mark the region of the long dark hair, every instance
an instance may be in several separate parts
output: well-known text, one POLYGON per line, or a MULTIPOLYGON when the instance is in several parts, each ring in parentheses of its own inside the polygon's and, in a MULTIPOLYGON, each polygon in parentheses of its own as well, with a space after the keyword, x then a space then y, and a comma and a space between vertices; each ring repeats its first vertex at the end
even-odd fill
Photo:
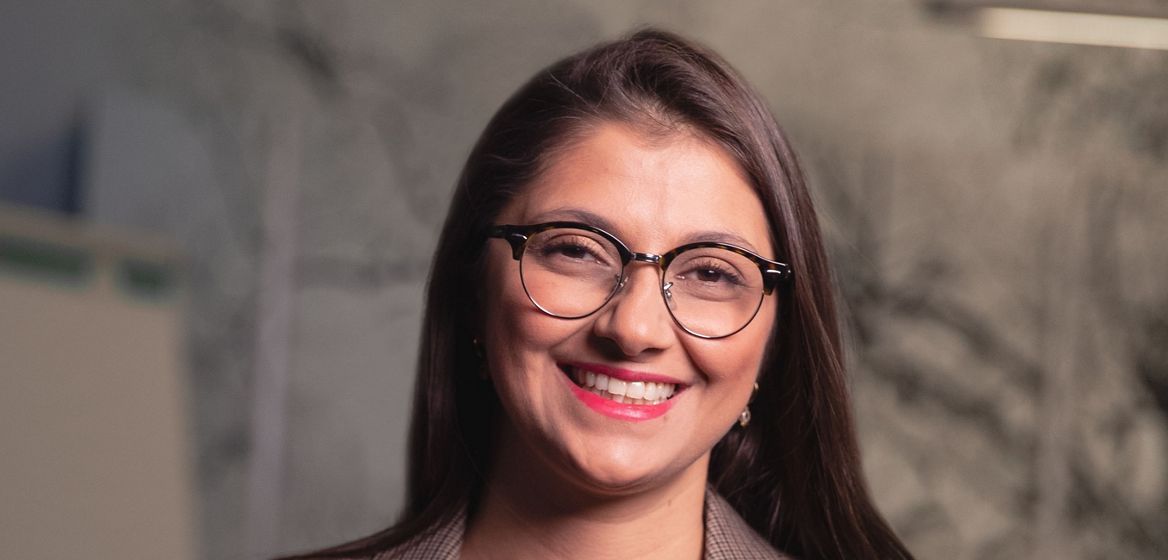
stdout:
POLYGON ((750 426, 730 431, 713 449, 708 479, 755 530, 780 550, 802 558, 879 559, 912 557, 874 508, 863 480, 848 394, 831 277, 817 221, 795 153, 759 96, 719 56, 673 34, 645 29, 625 39, 597 46, 543 69, 508 100, 493 117, 470 154, 458 183, 437 249, 428 287, 410 436, 407 500, 398 522, 380 534, 318 553, 314 556, 355 556, 388 550, 477 502, 491 458, 492 425, 499 408, 491 387, 478 376, 481 361, 474 347, 476 294, 466 287, 479 278, 485 234, 502 207, 547 166, 549 160, 598 122, 615 121, 635 125, 649 133, 691 129, 722 145, 738 162, 761 198, 778 256, 793 266, 794 280, 780 296, 779 313, 762 368, 750 426))

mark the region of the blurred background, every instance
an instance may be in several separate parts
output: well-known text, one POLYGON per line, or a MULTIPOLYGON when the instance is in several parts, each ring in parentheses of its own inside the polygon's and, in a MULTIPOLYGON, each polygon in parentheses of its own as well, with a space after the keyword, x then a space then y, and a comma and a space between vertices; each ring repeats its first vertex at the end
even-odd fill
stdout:
POLYGON ((0 5, 0 451, 0 541, 11 558, 258 558, 332 544, 390 525, 404 496, 404 445, 424 280, 455 177, 476 136, 502 101, 536 70, 573 51, 651 23, 679 32, 720 51, 763 94, 803 157, 830 244, 847 315, 854 394, 868 479, 882 511, 920 559, 1168 558, 1168 49, 1165 0, 1011 2, 875 0, 721 2, 622 0, 561 2, 112 0, 106 2, 9 0, 0 5))

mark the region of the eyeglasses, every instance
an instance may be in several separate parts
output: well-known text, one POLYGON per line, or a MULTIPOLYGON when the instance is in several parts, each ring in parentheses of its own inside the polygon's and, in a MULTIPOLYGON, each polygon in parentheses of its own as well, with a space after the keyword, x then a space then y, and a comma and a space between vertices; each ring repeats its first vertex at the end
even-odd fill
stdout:
POLYGON ((791 277, 791 267, 787 264, 769 260, 741 247, 721 242, 699 242, 683 245, 661 255, 633 252, 615 236, 601 229, 582 223, 557 221, 530 225, 498 225, 489 230, 488 237, 504 239, 510 244, 513 258, 518 261, 522 285, 530 301, 546 315, 566 319, 579 319, 594 314, 607 304, 628 281, 627 268, 633 261, 651 264, 662 270, 660 291, 670 314, 677 325, 691 335, 705 339, 716 339, 731 336, 746 327, 758 313, 764 297, 772 293, 777 285, 791 277))

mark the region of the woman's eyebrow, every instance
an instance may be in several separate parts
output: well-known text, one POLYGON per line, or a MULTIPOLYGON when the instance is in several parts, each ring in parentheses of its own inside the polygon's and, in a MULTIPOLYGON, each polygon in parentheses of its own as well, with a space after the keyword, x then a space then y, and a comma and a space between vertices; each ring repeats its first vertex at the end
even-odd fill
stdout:
POLYGON ((534 219, 534 222, 561 221, 572 221, 581 222, 602 229, 615 235, 617 233, 615 225, 610 221, 599 215, 586 210, 575 208, 560 208, 538 214, 534 219))
POLYGON ((756 253, 760 251, 751 243, 741 236, 731 232, 711 230, 704 230, 689 234, 683 244, 699 242, 718 242, 725 243, 742 247, 756 253))
MULTIPOLYGON (((535 223, 551 221, 577 221, 598 227, 614 235, 618 233, 618 228, 610 221, 598 214, 580 208, 559 208, 538 214, 533 220, 535 223)), ((742 236, 728 231, 703 230, 688 234, 681 245, 698 242, 720 242, 739 246, 759 254, 758 249, 742 236)))

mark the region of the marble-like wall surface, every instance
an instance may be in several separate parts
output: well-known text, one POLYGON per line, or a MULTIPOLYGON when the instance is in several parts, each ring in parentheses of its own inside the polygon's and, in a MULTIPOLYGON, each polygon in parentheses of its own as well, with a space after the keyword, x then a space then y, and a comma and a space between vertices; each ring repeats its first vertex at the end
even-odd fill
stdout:
POLYGON ((855 399, 870 484, 884 512, 920 558, 1164 558, 1168 544, 1168 243, 1168 52, 987 40, 952 22, 934 20, 915 2, 534 2, 310 2, 171 0, 132 5, 110 48, 134 61, 118 72, 95 125, 108 131, 91 155, 93 219, 165 231, 188 247, 192 270, 191 338, 204 549, 207 558, 257 557, 338 542, 388 525, 402 501, 405 425, 427 264, 461 160, 496 106, 531 73, 560 56, 649 22, 679 31, 720 50, 762 92, 802 153, 832 246, 851 339, 855 399), (261 316, 266 239, 265 197, 276 181, 297 196, 284 215, 296 225, 282 246, 293 250, 286 336, 274 347, 287 353, 278 501, 259 509, 277 514, 274 533, 266 539, 247 536, 248 468, 261 442, 251 440, 261 316))

